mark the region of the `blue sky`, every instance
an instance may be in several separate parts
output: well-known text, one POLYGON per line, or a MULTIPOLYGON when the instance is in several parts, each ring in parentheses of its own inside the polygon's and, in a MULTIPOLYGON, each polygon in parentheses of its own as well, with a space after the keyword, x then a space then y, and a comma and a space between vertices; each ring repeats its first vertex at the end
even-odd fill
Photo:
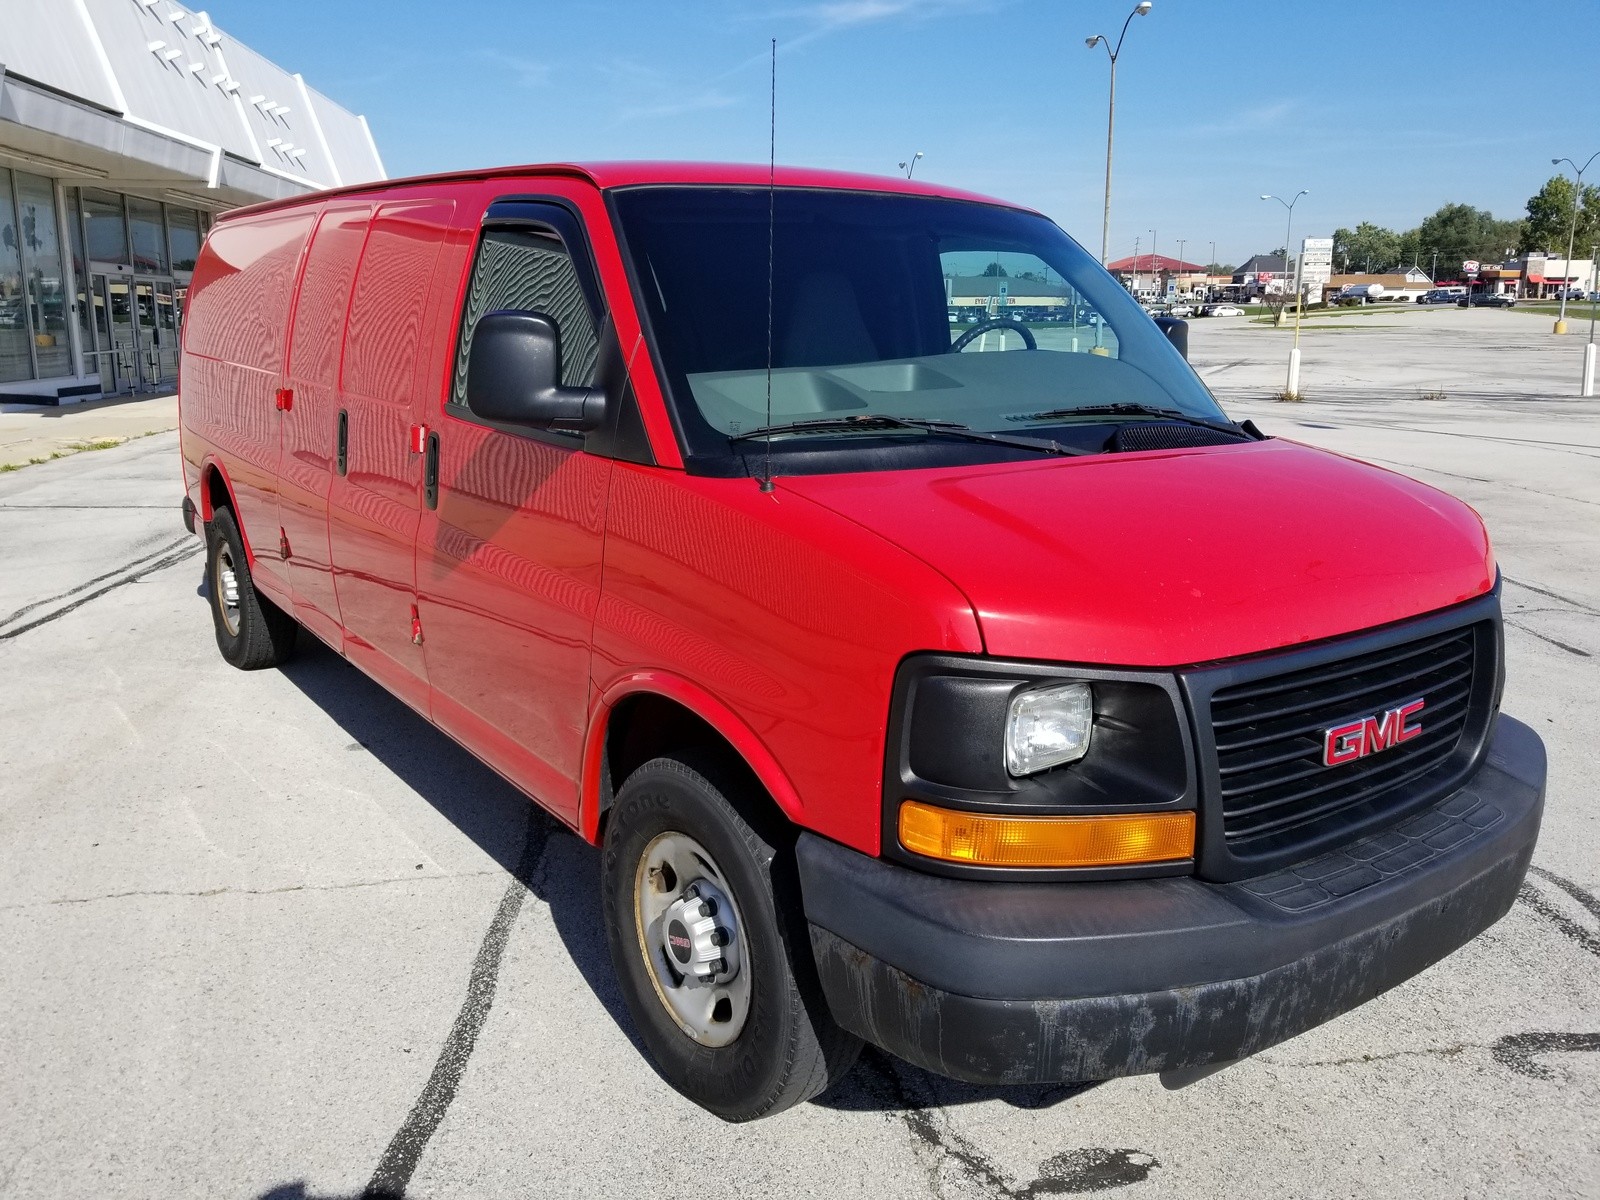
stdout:
MULTIPOLYGON (((1097 253, 1103 188, 1108 61, 1083 43, 1091 33, 1116 35, 1134 0, 775 0, 771 4, 706 0, 600 3, 552 0, 208 0, 217 25, 367 118, 392 176, 515 162, 641 158, 766 161, 769 38, 778 38, 779 162, 884 174, 919 149, 918 176, 1039 207, 1097 253)), ((1600 146, 1600 2, 1459 0, 1154 0, 1153 12, 1132 22, 1119 64, 1111 257, 1148 249, 1153 227, 1159 252, 1205 262, 1214 239, 1219 259, 1232 262, 1282 244, 1284 212, 1258 195, 1311 189, 1295 211, 1295 238, 1367 219, 1404 229, 1449 200, 1516 217, 1562 155, 1581 161, 1600 146)))

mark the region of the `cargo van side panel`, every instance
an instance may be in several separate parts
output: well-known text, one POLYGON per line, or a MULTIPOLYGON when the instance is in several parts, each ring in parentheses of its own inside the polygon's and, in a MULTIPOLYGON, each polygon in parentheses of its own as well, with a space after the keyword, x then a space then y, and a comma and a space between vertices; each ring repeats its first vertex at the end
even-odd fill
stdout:
POLYGON ((284 383, 292 395, 292 405, 282 416, 279 517, 291 550, 289 570, 297 618, 336 648, 342 644, 339 607, 333 584, 326 503, 337 463, 339 397, 338 380, 349 298, 368 229, 372 205, 336 206, 325 210, 312 237, 301 275, 289 341, 288 368, 284 383))
POLYGON ((280 382, 295 275, 316 214, 313 208, 292 208, 216 224, 207 239, 193 277, 185 329, 183 379, 185 425, 198 437, 190 452, 218 456, 232 484, 238 519, 253 553, 252 577, 268 592, 287 604, 290 585, 279 548, 278 495, 279 417, 274 397, 280 382))
POLYGON ((372 221, 350 300, 340 376, 340 406, 348 411, 348 474, 333 477, 329 495, 329 542, 335 585, 349 657, 419 710, 428 711, 426 672, 421 645, 413 640, 412 608, 415 603, 415 543, 421 499, 422 455, 413 451, 413 426, 425 421, 420 387, 435 352, 423 330, 437 258, 453 214, 453 200, 421 198, 381 205, 372 221))

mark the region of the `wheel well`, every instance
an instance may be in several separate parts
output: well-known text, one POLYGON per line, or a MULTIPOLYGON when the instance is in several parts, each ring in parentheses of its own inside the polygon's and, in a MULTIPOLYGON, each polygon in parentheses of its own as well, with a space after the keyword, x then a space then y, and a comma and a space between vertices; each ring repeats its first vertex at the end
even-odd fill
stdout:
POLYGON ((222 508, 231 508, 231 498, 221 471, 210 465, 205 472, 205 490, 209 512, 213 513, 222 508))
POLYGON ((607 727, 600 800, 600 833, 603 841, 605 821, 616 792, 632 773, 647 762, 662 756, 684 757, 714 766, 726 782, 733 785, 726 797, 757 829, 790 825, 787 818, 757 776, 730 742, 706 720, 678 702, 653 693, 636 693, 621 700, 612 711, 607 727))

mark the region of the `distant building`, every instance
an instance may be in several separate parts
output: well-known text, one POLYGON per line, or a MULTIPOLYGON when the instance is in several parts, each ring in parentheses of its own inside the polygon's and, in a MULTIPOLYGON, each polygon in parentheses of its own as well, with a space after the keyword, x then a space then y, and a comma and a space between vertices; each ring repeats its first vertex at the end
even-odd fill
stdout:
POLYGON ((1347 287, 1382 285, 1381 298, 1385 301, 1412 301, 1435 286, 1427 272, 1415 266, 1406 270, 1386 273, 1349 273, 1332 275, 1322 289, 1321 298, 1325 300, 1347 287))
POLYGON ((1186 285, 1178 276, 1189 278, 1204 275, 1205 266, 1155 254, 1137 254, 1105 264, 1107 268, 1132 293, 1151 292, 1164 295, 1170 282, 1174 291, 1183 290, 1186 285))
POLYGON ((186 288, 211 214, 238 205, 386 177, 367 122, 214 27, 206 16, 165 0, 23 0, 5 5, 0 68, 0 397, 50 402, 160 386, 174 380, 186 288))
POLYGON ((1501 270, 1515 270, 1521 273, 1522 295, 1527 298, 1558 298, 1564 290, 1576 290, 1586 295, 1590 291, 1600 290, 1595 261, 1591 259, 1571 259, 1531 253, 1515 261, 1501 265, 1501 270))
POLYGON ((1229 290, 1237 298, 1255 297, 1270 292, 1275 293, 1284 290, 1286 286, 1292 291, 1292 261, 1280 255, 1255 255, 1234 269, 1229 290))
POLYGON ((986 276, 947 276, 946 281, 947 305, 953 309, 975 308, 994 313, 1009 309, 1044 309, 1066 306, 1074 293, 1072 288, 1061 281, 1053 283, 1024 277, 986 276))

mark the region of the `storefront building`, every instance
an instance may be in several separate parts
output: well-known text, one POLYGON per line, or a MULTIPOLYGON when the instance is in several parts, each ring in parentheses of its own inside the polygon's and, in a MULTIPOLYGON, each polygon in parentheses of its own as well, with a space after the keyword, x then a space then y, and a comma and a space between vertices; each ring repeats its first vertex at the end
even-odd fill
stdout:
POLYGON ((54 0, 6 5, 0 68, 0 400, 57 403, 171 386, 176 380, 185 295, 202 239, 213 214, 238 205, 386 177, 367 123, 220 31, 205 16, 164 0, 54 0))

